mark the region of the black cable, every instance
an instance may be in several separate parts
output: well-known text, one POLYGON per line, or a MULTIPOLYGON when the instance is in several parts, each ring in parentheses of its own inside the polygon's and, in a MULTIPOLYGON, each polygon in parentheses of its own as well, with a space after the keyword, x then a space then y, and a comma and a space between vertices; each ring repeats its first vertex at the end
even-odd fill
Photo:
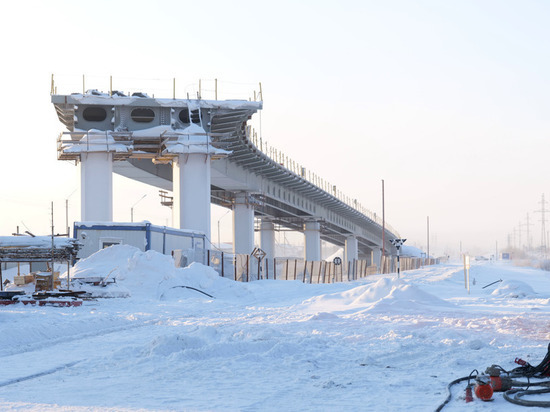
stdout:
POLYGON ((520 388, 515 388, 504 392, 503 396, 507 401, 518 405, 530 407, 535 407, 550 408, 550 401, 534 401, 521 399, 522 396, 539 394, 550 393, 550 388, 541 389, 533 390, 528 390, 520 388), (516 396, 510 396, 514 394, 516 396))
POLYGON ((452 386, 463 381, 468 380, 471 378, 471 375, 456 379, 448 384, 447 388, 448 394, 447 398, 445 400, 435 411, 436 412, 440 412, 446 404, 450 401, 452 396, 451 389, 452 386))
POLYGON ((449 383, 447 387, 448 395, 444 402, 437 408, 435 412, 437 412, 441 411, 446 404, 450 401, 452 396, 451 389, 452 386, 463 381, 468 380, 468 387, 470 384, 470 380, 475 372, 479 374, 479 372, 475 368, 469 375, 465 377, 459 378, 449 383))
POLYGON ((185 288, 194 290, 203 294, 211 298, 215 298, 213 296, 207 293, 193 287, 187 286, 175 286, 170 288, 171 289, 180 287, 181 288, 185 288))

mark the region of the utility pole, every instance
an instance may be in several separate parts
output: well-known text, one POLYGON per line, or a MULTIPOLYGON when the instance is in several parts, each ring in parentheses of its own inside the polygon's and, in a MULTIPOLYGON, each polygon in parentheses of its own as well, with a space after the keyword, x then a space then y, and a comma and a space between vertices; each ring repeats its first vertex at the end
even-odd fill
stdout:
POLYGON ((522 226, 521 220, 518 225, 518 249, 522 250, 522 242, 521 238, 522 226))
POLYGON ((430 235, 430 231, 429 216, 427 216, 427 254, 428 260, 430 257, 430 245, 429 241, 430 235))
POLYGON ((529 213, 527 213, 526 217, 526 221, 525 225, 526 227, 526 231, 527 241, 526 239, 527 247, 527 251, 530 251, 531 249, 531 243, 530 230, 530 226, 533 224, 530 224, 529 213))
POLYGON ((546 202, 544 197, 544 193, 543 193, 541 198, 541 202, 539 202, 541 205, 541 210, 538 210, 534 212, 537 213, 541 213, 541 256, 545 258, 546 258, 547 252, 547 237, 545 225, 545 213, 549 211, 545 208, 546 202))
POLYGON ((384 181, 382 178, 382 260, 385 256, 385 202, 384 185, 384 181))

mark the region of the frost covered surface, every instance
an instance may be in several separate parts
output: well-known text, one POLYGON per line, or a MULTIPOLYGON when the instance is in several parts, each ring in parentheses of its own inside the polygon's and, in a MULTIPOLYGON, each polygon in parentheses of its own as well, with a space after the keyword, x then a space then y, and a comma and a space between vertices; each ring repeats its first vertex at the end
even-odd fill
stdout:
MULTIPOLYGON (((52 244, 52 236, 0 236, 0 247, 27 248, 25 247, 34 248, 51 248, 52 244)), ((72 246, 75 241, 73 238, 61 237, 53 237, 53 243, 55 247, 59 248, 72 246)))
POLYGON ((245 100, 212 100, 153 98, 147 98, 124 96, 110 96, 104 92, 102 95, 84 94, 75 93, 67 96, 59 95, 52 96, 52 103, 64 103, 67 101, 71 104, 99 104, 140 106, 145 104, 149 105, 156 104, 163 107, 188 107, 192 109, 199 108, 215 108, 244 109, 249 108, 258 109, 262 109, 262 102, 258 102, 245 100))
POLYGON ((226 155, 231 152, 222 149, 218 149, 212 146, 210 137, 206 133, 206 131, 200 126, 195 124, 191 124, 184 129, 177 129, 173 131, 178 137, 174 140, 166 141, 166 148, 163 153, 206 153, 220 155, 226 155))
POLYGON ((127 152, 131 150, 131 146, 126 145, 116 142, 110 131, 104 131, 93 129, 91 129, 80 139, 78 143, 64 143, 63 151, 67 153, 96 152, 127 152))
MULTIPOLYGON (((550 273, 542 271, 484 262, 471 266, 471 294, 465 290, 462 266, 450 264, 404 272, 401 279, 378 275, 350 283, 310 285, 294 281, 261 281, 245 284, 218 277, 210 268, 197 264, 181 270, 174 267, 169 257, 124 246, 115 246, 101 251, 78 264, 71 276, 115 276, 117 288, 126 290, 128 298, 88 300, 79 308, 30 307, 17 304, 0 308, 0 355, 4 369, 0 381, 0 409, 4 411, 182 411, 279 411, 356 410, 369 411, 434 410, 446 397, 446 384, 476 369, 481 370, 494 363, 511 370, 516 356, 536 364, 544 357, 550 336, 550 273), (184 286, 193 287, 215 297, 211 298, 184 286), (502 278, 495 286, 483 287, 502 278)), ((459 398, 464 385, 459 384, 444 411, 517 411, 526 409, 506 402, 499 394, 492 403, 473 402, 467 405, 459 398)))

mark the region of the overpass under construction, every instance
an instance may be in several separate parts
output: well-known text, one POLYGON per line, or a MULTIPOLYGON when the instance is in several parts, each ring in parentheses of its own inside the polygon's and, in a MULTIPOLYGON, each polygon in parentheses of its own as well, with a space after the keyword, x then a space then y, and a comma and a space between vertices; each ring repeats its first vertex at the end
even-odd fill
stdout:
POLYGON ((67 95, 52 94, 51 98, 59 119, 67 129, 58 137, 58 159, 75 161, 81 167, 81 221, 112 221, 112 172, 173 192, 173 226, 204 232, 210 240, 210 203, 233 209, 234 253, 250 254, 253 249, 255 228, 260 231, 260 246, 270 257, 274 257, 275 231, 281 228, 304 232, 305 237, 305 259, 309 261, 321 260, 321 239, 345 248, 345 260, 366 259, 373 264, 379 264, 382 249, 395 252, 390 240, 400 235, 382 221, 381 217, 365 209, 354 199, 350 199, 315 175, 267 145, 252 132, 248 122, 255 113, 262 109, 263 101, 152 98, 140 92, 130 96, 120 92, 103 93, 92 91, 67 95))

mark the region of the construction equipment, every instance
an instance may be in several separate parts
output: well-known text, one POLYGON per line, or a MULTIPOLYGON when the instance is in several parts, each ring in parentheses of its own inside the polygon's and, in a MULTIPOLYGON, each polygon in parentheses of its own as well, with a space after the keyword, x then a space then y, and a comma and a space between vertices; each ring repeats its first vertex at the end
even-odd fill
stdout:
POLYGON ((546 408, 550 408, 550 401, 541 401, 522 399, 525 395, 533 395, 550 393, 550 349, 549 343, 546 355, 538 365, 534 366, 521 359, 517 358, 514 361, 520 366, 508 372, 498 365, 492 365, 487 368, 484 373, 480 373, 475 369, 467 376, 455 380, 447 385, 448 395, 444 402, 435 411, 440 412, 446 404, 450 401, 452 396, 451 387, 460 382, 468 381, 465 391, 464 400, 471 403, 474 399, 472 395, 472 385, 471 380, 475 380, 474 392, 477 398, 483 401, 491 401, 495 392, 503 392, 504 399, 512 403, 523 406, 532 406, 546 408), (532 387, 540 387, 540 389, 529 389, 532 387))

